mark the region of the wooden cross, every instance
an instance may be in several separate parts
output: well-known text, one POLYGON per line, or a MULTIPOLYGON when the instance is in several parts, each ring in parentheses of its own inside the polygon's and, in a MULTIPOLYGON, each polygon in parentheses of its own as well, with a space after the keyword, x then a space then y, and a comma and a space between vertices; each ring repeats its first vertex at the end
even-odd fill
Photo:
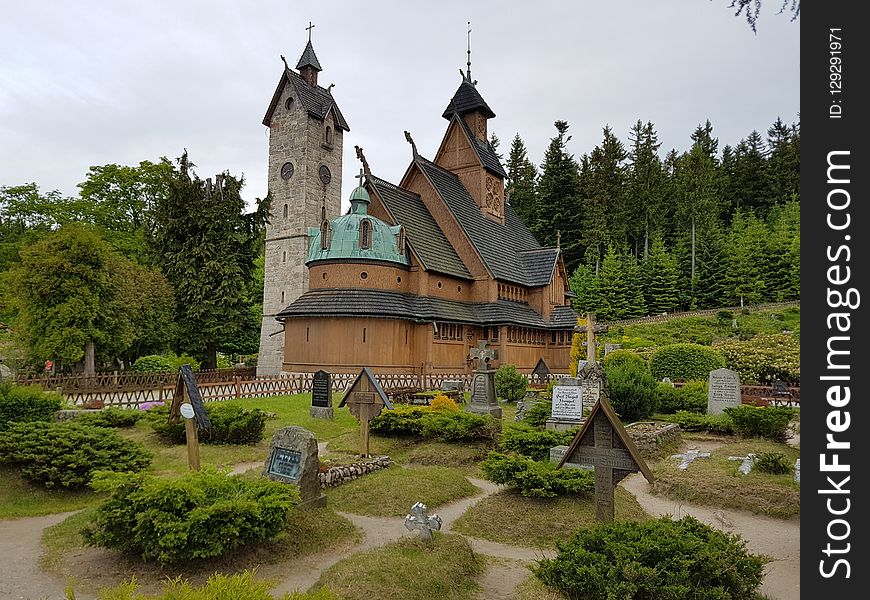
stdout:
POLYGON ((427 506, 419 501, 412 506, 411 514, 406 515, 404 525, 409 531, 418 530, 420 539, 426 542, 431 542, 433 538, 432 531, 437 531, 441 529, 442 523, 442 519, 437 515, 427 516, 427 506))
POLYGON ((309 36, 309 40, 307 41, 311 42, 311 31, 315 26, 311 23, 313 22, 309 21, 309 26, 306 28, 305 28, 308 32, 309 36))
POLYGON ((339 407, 347 405, 350 411, 360 421, 360 455, 364 457, 369 456, 369 421, 379 415, 385 406, 389 409, 393 408, 384 391, 370 370, 366 366, 357 377, 348 389, 339 407))
POLYGON ((481 362, 483 365, 483 369, 487 369, 489 361, 497 357, 497 351, 493 349, 487 348, 488 342, 485 340, 480 340, 477 347, 469 349, 469 358, 473 360, 477 360, 477 368, 481 369, 481 362))
POLYGON ((596 361, 596 346, 595 333, 606 333, 610 328, 605 324, 599 324, 595 322, 595 313, 587 313, 587 324, 575 327, 575 331, 579 333, 586 333, 587 339, 586 345, 587 351, 587 360, 594 362, 596 361))
POLYGON ((696 449, 690 449, 684 454, 674 454, 670 456, 673 458, 679 458, 681 461, 678 468, 681 470, 686 470, 690 463, 699 458, 706 458, 710 457, 710 452, 701 452, 696 449))

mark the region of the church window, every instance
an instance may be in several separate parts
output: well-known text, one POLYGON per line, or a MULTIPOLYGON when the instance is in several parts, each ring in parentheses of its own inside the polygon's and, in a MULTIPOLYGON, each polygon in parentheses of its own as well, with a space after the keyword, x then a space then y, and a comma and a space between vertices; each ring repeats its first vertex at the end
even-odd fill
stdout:
POLYGON ((329 248, 329 243, 330 225, 328 221, 323 221, 320 228, 320 246, 321 250, 325 250, 329 248))
POLYGON ((294 102, 294 98, 291 96, 287 98, 285 102, 285 106, 288 110, 292 108, 294 102))
POLYGON ((460 292, 461 294, 461 286, 457 286, 457 292, 460 292))
POLYGON ((442 288, 442 284, 443 285, 441 281, 440 280, 437 284, 437 286, 439 289, 442 288))
POLYGON ((402 280, 400 275, 396 279, 397 284, 400 284, 402 280))
POLYGON ((557 334, 555 331, 551 333, 551 344, 554 344, 554 346, 557 342, 557 334))
POLYGON ((364 344, 366 341, 367 328, 365 327, 363 327, 362 336, 362 340, 364 344))
POLYGON ((288 217, 288 205, 286 204, 284 204, 283 209, 283 217, 286 218, 288 217))
POLYGON ((405 235, 404 228, 400 226, 399 232, 397 238, 397 250, 398 254, 405 254, 405 235))
POLYGON ((480 339, 487 340, 489 339, 489 328, 487 327, 483 327, 482 336, 482 338, 480 339))
POLYGON ((285 293, 283 290, 281 293, 281 303, 283 304, 285 301, 285 293))
POLYGON ((286 251, 283 251, 282 256, 282 262, 286 262, 286 251))
POLYGON ((310 341, 309 340, 310 327, 306 327, 306 342, 310 341))
POLYGON ((562 331, 560 333, 560 344, 564 344, 565 342, 565 337, 566 339, 565 333, 566 332, 562 331))
POLYGON ((463 330, 463 326, 458 324, 457 329, 457 339, 461 341, 463 338, 464 331, 463 330))
POLYGON ((491 338, 490 336, 491 341, 498 341, 499 337, 499 332, 500 328, 496 326, 491 328, 491 338))
POLYGON ((360 277, 362 280, 366 280, 368 277, 368 273, 364 271, 360 273, 360 277))
POLYGON ((409 334, 407 327, 405 330, 405 343, 407 346, 408 342, 408 332, 409 334))
POLYGON ((322 279, 325 280, 328 278, 327 272, 323 272, 322 275, 322 279))
POLYGON ((327 125, 326 130, 326 143, 330 145, 333 144, 333 132, 331 127, 327 125))
POLYGON ((360 224, 360 236, 359 243, 360 249, 367 249, 371 248, 371 233, 372 225, 370 219, 363 219, 360 224))

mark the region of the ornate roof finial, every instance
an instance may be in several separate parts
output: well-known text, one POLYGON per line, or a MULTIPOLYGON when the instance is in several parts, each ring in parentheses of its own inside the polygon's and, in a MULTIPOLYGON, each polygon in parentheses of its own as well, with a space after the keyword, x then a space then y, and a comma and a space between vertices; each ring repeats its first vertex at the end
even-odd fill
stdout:
POLYGON ((363 148, 356 144, 355 149, 356 153, 356 157, 361 161, 363 170, 366 176, 370 176, 371 172, 367 161, 365 157, 363 152, 363 148))
POLYGON ((471 60, 470 37, 471 29, 470 24, 470 20, 467 23, 468 28, 467 31, 467 72, 466 77, 469 82, 472 82, 471 67, 471 60))
POLYGON ((330 83, 326 90, 331 96, 331 91, 332 89, 335 85, 335 83, 330 83))
POLYGON ((406 140, 412 147, 412 151, 414 159, 418 158, 418 154, 417 149, 415 143, 412 138, 410 132, 406 131, 404 131, 404 133, 406 140))
POLYGON ((308 31, 309 37, 308 41, 311 42, 311 31, 315 26, 315 24, 314 26, 310 20, 309 22, 309 26, 306 28, 304 28, 308 31))
POLYGON ((280 57, 285 67, 285 69, 288 69, 289 71, 289 66, 284 55, 280 55, 280 57))

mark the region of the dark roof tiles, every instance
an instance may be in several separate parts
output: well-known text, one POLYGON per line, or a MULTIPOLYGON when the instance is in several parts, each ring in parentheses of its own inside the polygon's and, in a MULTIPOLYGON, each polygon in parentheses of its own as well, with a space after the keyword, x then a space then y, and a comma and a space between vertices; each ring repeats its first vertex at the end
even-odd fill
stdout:
POLYGON ((518 253, 518 257, 522 263, 526 272, 528 285, 533 286, 543 286, 549 284, 553 276, 560 250, 555 248, 541 248, 543 249, 533 250, 518 253))
POLYGON ((485 101, 472 83, 463 77, 463 81, 457 90, 444 112, 442 116, 448 120, 452 118, 453 113, 457 113, 461 115, 475 110, 479 110, 488 118, 494 118, 495 114, 485 101))
POLYGON ((325 119, 330 113, 334 115, 336 126, 348 132, 349 127, 331 93, 321 86, 310 86, 298 73, 286 68, 263 121, 264 125, 269 126, 272 115, 275 111, 286 81, 294 87, 295 95, 310 115, 321 120, 325 119))
POLYGON ((462 118, 457 117, 458 121, 465 130, 478 157, 484 167, 488 170, 504 178, 508 176, 502 165, 496 153, 489 142, 483 142, 476 137, 467 124, 462 118))

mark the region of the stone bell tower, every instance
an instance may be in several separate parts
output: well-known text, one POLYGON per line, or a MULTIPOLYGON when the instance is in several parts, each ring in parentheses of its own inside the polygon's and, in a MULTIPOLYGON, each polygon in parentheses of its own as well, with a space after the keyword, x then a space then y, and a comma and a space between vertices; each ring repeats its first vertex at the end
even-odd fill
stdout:
POLYGON ((310 37, 310 24, 308 42, 294 70, 290 68, 283 56, 284 68, 263 122, 269 129, 268 187, 272 199, 269 225, 266 231, 263 307, 257 375, 275 375, 281 372, 285 340, 282 326, 274 316, 308 289, 308 273, 305 265, 308 249, 308 227, 318 228, 323 220, 339 216, 342 169, 342 149, 343 135, 349 128, 332 95, 332 83, 326 89, 318 84, 318 75, 322 68, 314 52, 310 37))

